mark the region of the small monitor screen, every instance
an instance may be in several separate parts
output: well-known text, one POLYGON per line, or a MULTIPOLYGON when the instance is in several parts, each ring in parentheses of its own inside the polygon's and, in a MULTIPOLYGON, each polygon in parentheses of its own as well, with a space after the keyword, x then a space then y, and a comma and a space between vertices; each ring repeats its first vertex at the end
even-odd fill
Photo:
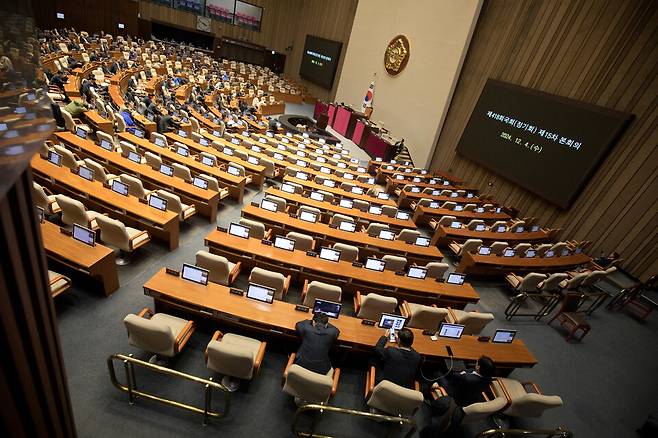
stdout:
POLYGON ((255 152, 259 153, 263 150, 258 146, 256 145, 252 145, 251 148, 251 150, 255 152))
POLYGON ((323 313, 332 318, 338 318, 341 308, 341 303, 334 302, 320 299, 316 298, 314 304, 313 309, 313 313, 323 313))
POLYGON ((528 258, 532 258, 536 256, 536 251, 532 249, 528 249, 525 254, 525 257, 528 258))
POLYGON ((155 137, 154 142, 154 144, 158 146, 163 147, 165 146, 165 140, 160 137, 155 137))
POLYGON ((440 206, 439 202, 433 201, 431 203, 430 201, 429 208, 435 209, 438 209, 440 206))
POLYGON ((161 164, 160 167, 160 172, 168 176, 173 176, 173 167, 165 164, 161 164))
POLYGON ((417 237, 415 241, 415 245, 425 247, 429 247, 431 239, 427 237, 424 237, 420 236, 422 237, 417 237))
POLYGON ((243 238, 248 239, 250 235, 250 227, 235 223, 231 223, 229 226, 229 230, 228 231, 230 235, 232 235, 243 238))
POLYGON ((395 179, 398 180, 404 180, 405 177, 403 176, 405 175, 399 174, 395 176, 395 179))
POLYGON ((281 186, 281 190, 288 193, 294 194, 295 192, 295 187, 289 184, 285 183, 284 182, 281 186))
POLYGON ((357 167, 357 172, 362 173, 366 173, 367 169, 363 167, 357 167))
POLYGON ((383 214, 382 213, 382 208, 379 206, 370 205, 368 212, 372 214, 379 215, 383 214))
POLYGON ((570 255, 570 251, 567 249, 563 249, 561 253, 562 258, 563 257, 566 257, 570 255))
POLYGON ((340 260, 340 251, 335 249, 326 247, 322 247, 320 251, 319 257, 322 259, 336 262, 340 260))
POLYGON ((554 256, 554 251, 549 249, 549 251, 548 249, 544 255, 545 258, 550 258, 554 256))
POLYGON ((481 246, 478 250, 478 254, 481 255, 490 255, 491 253, 491 248, 486 246, 481 246))
POLYGON ((412 187, 411 186, 410 192, 413 193, 419 193, 421 192, 421 188, 416 186, 412 187))
POLYGON ((167 200, 162 198, 155 195, 150 195, 149 198, 149 206, 150 206, 159 210, 164 211, 166 210, 167 206, 167 200))
POLYGON ((384 270, 385 266, 385 261, 378 259, 372 258, 368 258, 366 262, 365 267, 367 269, 373 270, 381 272, 384 270))
POLYGON ((86 138, 87 132, 86 130, 80 127, 77 127, 76 130, 76 135, 81 138, 84 139, 86 138))
POLYGON ((486 210, 482 207, 476 207, 475 211, 478 213, 484 213, 485 211, 486 210))
MULTIPOLYGON (((338 162, 337 165, 337 167, 343 169, 347 168, 347 164, 343 162, 338 162)), ((338 158, 340 157, 336 157, 334 158, 338 158)))
POLYGON ((147 115, 147 119, 150 121, 154 121, 154 115, 152 113, 148 113, 147 115))
POLYGON ((232 156, 233 154, 233 149, 232 149, 228 147, 224 147, 223 149, 223 153, 226 155, 232 156))
POLYGON ((265 138, 259 138, 259 142, 262 143, 267 143, 267 139, 265 138))
POLYGON ((273 158, 275 158, 277 160, 283 160, 284 158, 284 156, 282 154, 278 153, 274 153, 273 158))
POLYGON ((323 185, 328 187, 333 188, 336 186, 336 182, 328 179, 323 181, 323 185))
POLYGON ((485 226, 484 224, 477 224, 475 230, 476 231, 484 231, 486 227, 485 226))
POLYGON ((506 226, 502 225, 497 227, 497 232, 502 233, 506 232, 507 229, 506 226))
POLYGON ((439 337, 444 337, 456 339, 460 339, 462 335, 464 329, 464 325, 457 324, 441 323, 439 333, 439 337))
POLYGON ((354 176, 352 174, 348 173, 343 173, 343 175, 342 175, 344 179, 350 180, 354 180, 354 176))
POLYGON ((301 160, 296 160, 296 165, 300 167, 306 167, 307 165, 307 163, 305 161, 301 160))
POLYGON ((379 194, 378 192, 377 198, 383 200, 388 200, 389 198, 389 194, 381 192, 379 194))
POLYGON ((215 166, 215 162, 214 158, 206 156, 202 156, 201 162, 206 165, 209 166, 215 166))
MULTIPOLYGON (((183 137, 187 137, 187 135, 185 131, 183 130, 179 130, 178 133, 179 136, 183 137)), ((186 123, 185 121, 184 123, 186 123)))
POLYGON ((240 170, 240 169, 234 166, 229 165, 227 169, 227 172, 232 175, 235 176, 240 176, 241 171, 240 170))
POLYGON ((361 187, 355 186, 351 188, 351 193, 358 194, 362 194, 364 193, 364 189, 361 187))
POLYGON ((450 284, 461 285, 464 283, 465 278, 465 274, 454 273, 450 273, 446 281, 446 283, 450 284))
POLYGON ((296 178, 303 180, 307 180, 308 179, 308 175, 306 173, 302 172, 297 172, 296 174, 296 178))
POLYGON ((502 212, 502 208, 501 207, 497 207, 495 210, 495 213, 500 213, 502 212))
POLYGON ((454 211, 463 211, 463 205, 457 204, 456 206, 455 204, 454 211))
POLYGON ((404 172, 407 173, 411 173, 412 171, 412 169, 404 169, 404 172))
POLYGON ((277 248, 284 249, 289 251, 293 251, 295 247, 295 241, 291 239, 285 238, 280 236, 276 236, 274 242, 274 246, 277 248))
POLYGON ((301 211, 299 218, 300 219, 307 222, 315 223, 317 220, 317 215, 311 212, 305 211, 301 211))
POLYGON ((432 196, 440 196, 441 191, 439 190, 433 190, 432 192, 432 196))
POLYGON ((506 257, 512 257, 516 254, 515 253, 514 249, 508 248, 504 250, 503 256, 506 257))
POLYGON ((208 146, 209 144, 208 140, 204 138, 200 138, 202 139, 199 139, 199 143, 204 146, 208 146))
POLYGON ((426 278, 427 270, 427 269, 423 267, 419 267, 413 266, 409 268, 408 275, 411 278, 422 279, 426 278))
POLYGON ((353 201, 349 199, 341 199, 339 205, 344 208, 352 208, 353 206, 353 201))
POLYGON ((380 238, 386 240, 394 240, 395 238, 395 234, 393 231, 389 230, 380 230, 379 237, 380 238))
POLYGON ((518 226, 515 230, 516 233, 520 233, 524 232, 524 227, 522 226, 518 226))
POLYGON ((446 180, 444 180, 443 183, 444 186, 448 186, 450 185, 450 181, 446 180))
POLYGON ((318 201, 324 201, 324 196, 322 193, 316 192, 311 192, 310 197, 312 199, 318 201))
POLYGON ((302 151, 298 151, 297 150, 296 155, 302 157, 306 157, 306 153, 302 151))
POLYGON ((375 179, 373 177, 369 177, 367 181, 368 184, 373 185, 375 184, 375 179))
POLYGON ((492 342, 497 343, 512 343, 514 339, 516 334, 516 330, 507 330, 497 329, 492 339, 492 342))
POLYGON ((215 137, 221 137, 221 135, 219 131, 215 130, 214 130, 212 134, 215 137))
POLYGON ((534 225, 531 227, 531 231, 534 232, 535 232, 539 231, 540 227, 539 225, 534 225))
POLYGON ((132 161, 136 163, 141 163, 141 156, 138 154, 132 151, 130 151, 127 158, 132 161))
POLYGON ((317 162, 322 163, 326 163, 326 159, 323 157, 318 156, 316 159, 317 162))
POLYGON ((62 155, 58 153, 53 151, 49 151, 48 156, 48 161, 58 166, 61 166, 62 160, 62 155))
POLYGON ((189 154, 189 152, 187 148, 183 146, 178 146, 176 151, 179 155, 187 157, 189 154))
POLYGON ((187 264, 183 264, 181 276, 183 279, 197 283, 205 286, 208 282, 209 271, 205 269, 197 267, 193 265, 187 264))
POLYGON ((574 254, 578 254, 582 253, 582 249, 581 247, 578 247, 574 250, 574 254))
POLYGON ((457 198, 459 196, 457 192, 452 192, 450 195, 451 198, 457 198))
POLYGON ((331 174, 331 169, 328 168, 324 166, 320 167, 320 172, 326 174, 331 174))
POLYGON ((270 200, 266 199, 262 199, 260 207, 263 209, 274 212, 277 212, 278 208, 276 203, 270 200))
POLYGON ((138 129, 135 129, 133 134, 139 138, 144 138, 144 132, 138 129))
POLYGON ((113 145, 108 141, 104 139, 101 139, 100 144, 101 147, 106 150, 111 151, 113 150, 113 145))
POLYGON ((249 284, 246 296, 249 298, 270 304, 274 301, 275 289, 253 283, 249 283, 249 284))
POLYGON ((95 232, 91 230, 74 223, 72 231, 72 237, 77 240, 93 247, 95 243, 95 232))
POLYGON ((457 221, 452 221, 450 227, 456 229, 462 228, 461 227, 461 223, 457 221))
POLYGON ((382 328, 396 330, 400 330, 404 327, 406 320, 404 317, 397 315, 385 313, 382 313, 379 323, 379 327, 382 328))
POLYGON ((94 171, 91 169, 84 166, 80 166, 78 169, 78 175, 85 179, 89 181, 92 181, 94 176, 94 171))
POLYGON ((116 179, 112 181, 111 189, 115 192, 120 194, 126 196, 128 195, 129 187, 128 185, 116 179))
POLYGON ((381 162, 383 161, 381 157, 376 157, 375 160, 377 162, 381 162))
POLYGON ((339 227, 340 230, 350 232, 355 232, 356 228, 356 224, 355 222, 347 221, 341 221, 339 227))
POLYGON ((251 156, 249 156, 247 161, 250 163, 255 165, 259 165, 260 164, 260 160, 258 158, 251 156))
POLYGON ((403 220, 408 220, 410 217, 410 213, 408 212, 402 211, 398 211, 396 214, 396 219, 403 220))
POLYGON ((203 179, 198 177, 194 177, 193 180, 193 185, 204 190, 208 188, 208 183, 207 181, 203 179))
POLYGON ((277 149, 283 151, 287 151, 287 147, 285 145, 281 144, 280 143, 277 147, 277 149))

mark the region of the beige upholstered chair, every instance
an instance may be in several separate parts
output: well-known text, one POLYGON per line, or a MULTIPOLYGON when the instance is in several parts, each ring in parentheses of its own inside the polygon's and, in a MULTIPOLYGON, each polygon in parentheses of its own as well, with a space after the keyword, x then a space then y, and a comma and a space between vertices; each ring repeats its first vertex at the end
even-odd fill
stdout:
POLYGON ((54 298, 67 290, 71 287, 71 280, 65 276, 50 270, 48 270, 49 283, 50 287, 51 295, 54 298))
POLYGON ((143 185, 141 180, 133 176, 125 174, 121 174, 119 177, 120 181, 128 185, 128 194, 137 197, 141 199, 147 199, 147 197, 151 192, 144 189, 143 185))
MULTIPOLYGON (((180 353, 195 330, 195 325, 193 321, 189 321, 170 315, 163 313, 153 313, 149 308, 145 308, 136 315, 132 314, 127 315, 123 320, 128 332, 128 340, 131 345, 159 356, 172 357, 180 353)), ((156 361, 158 357, 152 357, 150 362, 156 361)))
POLYGON ((201 250, 196 253, 196 265, 209 271, 209 281, 227 286, 230 286, 235 280, 239 274, 241 269, 241 262, 234 264, 224 257, 219 255, 216 255, 206 251, 201 250))
POLYGON ((159 196, 167 200, 167 209, 174 212, 178 214, 181 221, 183 221, 194 215, 196 212, 195 205, 187 205, 182 203, 179 196, 171 193, 164 190, 157 190, 155 193, 159 196))
POLYGON ((355 208, 363 212, 367 212, 368 211, 370 206, 369 202, 357 199, 353 199, 353 208, 355 208))
POLYGON ((396 207, 388 205, 382 205, 382 214, 388 217, 395 217, 398 211, 396 207))
POLYGON ((468 311, 448 308, 449 311, 446 320, 450 323, 461 324, 465 326, 463 333, 463 335, 479 335, 487 324, 494 320, 494 315, 491 313, 482 313, 475 311, 468 311))
POLYGON ((182 179, 187 182, 191 182, 192 180, 192 176, 189 167, 186 166, 178 163, 172 163, 173 170, 173 174, 174 176, 182 179))
POLYGON ((340 243, 334 243, 333 248, 340 251, 340 260, 343 261, 354 262, 358 260, 359 251, 358 247, 346 244, 340 243))
POLYGON ((466 227, 470 230, 476 230, 477 226, 480 225, 484 225, 484 221, 479 219, 473 219, 468 223, 466 227))
POLYGON ((281 273, 269 271, 258 267, 254 267, 251 272, 248 282, 257 284, 275 289, 275 294, 274 298, 281 301, 288 291, 291 280, 291 275, 285 276, 281 273))
POLYGON ((416 230, 406 229, 404 229, 400 231, 400 232, 396 237, 397 240, 399 240, 403 241, 407 243, 413 243, 415 242, 417 238, 421 236, 420 232, 416 230))
POLYGON ((61 209, 62 215, 62 221, 67 225, 72 227, 74 223, 93 230, 99 229, 96 218, 102 214, 94 211, 87 210, 82 203, 74 199, 64 195, 55 195, 56 202, 61 209))
POLYGON ((213 167, 217 165, 217 159, 215 155, 205 152, 201 151, 200 153, 199 151, 199 159, 200 161, 204 159, 205 159, 207 163, 209 160, 212 164, 213 162, 213 167))
POLYGON ((505 249, 508 248, 508 243, 503 241, 496 241, 491 244, 490 249, 491 247, 491 253, 495 255, 500 256, 504 253, 505 249))
POLYGON ((153 169, 159 171, 162 161, 161 157, 149 151, 146 151, 144 155, 146 162, 147 165, 153 169))
POLYGON ((324 201, 326 202, 330 202, 330 203, 334 201, 334 195, 331 193, 326 191, 320 190, 317 191, 322 194, 324 197, 324 201))
POLYGON ((559 396, 550 396, 544 395, 536 384, 531 382, 520 382, 516 380, 507 378, 495 378, 491 385, 491 390, 496 397, 504 397, 507 401, 507 406, 502 412, 506 415, 513 417, 529 417, 536 418, 541 417, 544 411, 557 407, 562 406, 563 402, 559 396))
POLYGON ((461 256, 467 252, 473 252, 477 250, 482 244, 482 239, 467 239, 463 244, 459 244, 455 242, 451 242, 448 246, 457 256, 461 256))
POLYGON ((114 151, 117 149, 117 145, 113 137, 110 135, 102 131, 98 130, 95 132, 99 142, 100 144, 101 140, 105 140, 110 144, 112 145, 114 151))
POLYGON ((404 271, 407 263, 407 259, 403 257, 391 255, 386 254, 381 258, 385 263, 385 270, 393 271, 395 272, 400 271, 404 271))
POLYGON ((371 380, 369 376, 373 373, 369 373, 367 377, 366 397, 368 406, 382 412, 396 416, 409 417, 413 416, 423 403, 423 396, 420 391, 402 387, 387 380, 383 380, 371 389, 368 384, 371 380))
POLYGON ((294 194, 303 194, 304 190, 304 188, 302 185, 292 182, 285 181, 287 182, 285 183, 293 187, 294 191, 294 194))
POLYGON ((239 385, 239 380, 250 380, 257 375, 263 360, 266 348, 266 343, 252 338, 230 333, 223 334, 219 331, 216 331, 208 344, 205 352, 206 364, 208 368, 223 375, 222 381, 222 385, 227 388, 230 392, 236 391, 239 385))
POLYGON ((559 256, 563 250, 568 248, 568 245, 564 242, 558 242, 554 244, 553 244, 551 248, 550 249, 554 251, 555 254, 559 256))
POLYGON ((310 213, 316 216, 316 220, 317 222, 321 222, 322 214, 321 210, 317 209, 319 208, 312 207, 305 205, 301 205, 297 210, 297 215, 301 215, 302 212, 305 212, 310 213))
POLYGON ((413 211, 414 210, 419 206, 425 207, 429 207, 433 201, 431 198, 421 198, 419 201, 410 203, 410 207, 413 211))
POLYGON ((441 206, 442 209, 452 210, 456 207, 456 203, 451 201, 445 201, 441 206))
POLYGON ((125 265, 129 263, 129 260, 124 253, 131 253, 151 240, 148 231, 141 231, 130 227, 126 227, 122 222, 103 215, 98 215, 96 219, 100 228, 100 240, 104 243, 119 248, 120 252, 120 256, 116 260, 117 265, 125 265))
POLYGON ((285 199, 278 197, 273 195, 267 194, 264 198, 276 204, 277 206, 277 212, 285 212, 287 208, 287 204, 285 199))
POLYGON ((470 203, 465 205, 463 210, 466 211, 475 211, 475 210, 477 207, 477 205, 475 204, 470 203))
POLYGON ((129 152, 139 153, 135 145, 126 141, 120 141, 119 143, 121 151, 121 155, 125 157, 129 156, 129 152))
POLYGON ((79 166, 84 164, 84 161, 80 160, 75 154, 66 148, 60 145, 55 144, 53 147, 54 151, 62 155, 62 166, 66 167, 70 169, 77 170, 79 166))
POLYGON ((336 227, 340 226, 340 223, 345 222, 355 222, 353 218, 349 216, 337 213, 332 216, 332 217, 330 221, 330 226, 334 226, 336 227))
POLYGON ((516 254, 521 254, 525 253, 525 251, 531 248, 531 244, 527 243, 520 243, 516 245, 512 248, 514 249, 516 254))
POLYGON ((576 275, 571 278, 560 283, 560 288, 568 290, 577 290, 580 285, 585 278, 589 275, 589 272, 583 272, 576 275))
MULTIPOLYGON (((234 163, 230 163, 230 165, 228 166, 238 169, 238 176, 241 177, 245 177, 245 182, 246 184, 250 184, 252 182, 252 178, 246 174, 246 170, 245 169, 242 165, 234 163)), ((242 159, 246 161, 248 160, 248 156, 244 158, 242 159)), ((235 153, 237 156, 239 151, 236 150, 235 153)))
POLYGON ((564 273, 554 273, 549 275, 546 279, 542 281, 537 285, 537 289, 541 292, 555 293, 561 290, 560 284, 569 277, 564 273))
POLYGON ((57 203, 56 198, 50 191, 43 187, 39 184, 33 181, 33 193, 34 203, 38 206, 44 209, 45 213, 50 215, 59 213, 61 209, 57 203))
POLYGON ((265 226, 260 222, 244 218, 239 219, 239 224, 245 226, 249 227, 250 231, 250 237, 263 240, 264 239, 270 239, 272 234, 272 230, 266 230, 265 226))
POLYGON ((450 215, 443 215, 436 223, 437 226, 449 226, 452 222, 457 220, 458 219, 454 216, 450 215))
POLYGON ((537 293, 537 287, 542 281, 546 279, 546 275, 538 273, 529 273, 523 277, 517 275, 513 273, 505 275, 505 278, 508 283, 514 290, 518 292, 531 293, 537 293))
POLYGON ((403 317, 407 318, 406 326, 409 327, 433 331, 437 331, 439 326, 446 318, 448 314, 448 308, 438 308, 434 305, 430 306, 403 301, 400 306, 400 312, 403 317))
POLYGON ((168 145, 167 137, 162 134, 156 132, 152 132, 150 136, 150 142, 157 145, 158 146, 168 148, 169 144, 168 145), (156 142, 157 139, 157 144, 156 142))
POLYGON ((316 298, 329 301, 338 302, 340 303, 342 294, 342 289, 338 286, 333 285, 317 281, 311 281, 310 283, 305 279, 301 297, 302 304, 306 306, 313 307, 316 298))
POLYGON ((280 174, 276 167, 274 162, 271 160, 266 158, 260 157, 259 158, 259 164, 263 166, 265 169, 263 173, 264 173, 265 177, 270 178, 275 178, 280 174))
POLYGON ((286 238, 290 239, 295 241, 295 249, 306 251, 313 251, 315 248, 315 243, 314 239, 310 236, 300 233, 294 232, 290 232, 286 234, 286 238))
MULTIPOLYGON (((483 420, 494 414, 503 410, 507 405, 507 398, 504 396, 499 396, 489 400, 487 399, 484 401, 473 403, 467 406, 463 407, 464 415, 462 422, 465 423, 470 423, 483 420)), ((444 388, 439 387, 431 389, 435 398, 448 396, 448 394, 444 388)))
POLYGON ((426 277, 429 278, 442 279, 449 268, 448 264, 440 262, 430 262, 425 266, 427 270, 426 277))
POLYGON ((373 222, 367 226, 364 231, 370 236, 373 237, 378 237, 381 231, 383 230, 387 230, 389 227, 385 224, 373 222))
POLYGON ((394 313, 398 303, 396 298, 381 295, 374 293, 370 293, 364 296, 361 296, 360 292, 356 290, 354 297, 354 308, 358 318, 371 320, 375 321, 379 321, 382 313, 394 313))
POLYGON ((93 173, 94 180, 100 181, 100 182, 109 184, 111 180, 112 180, 118 177, 112 174, 107 173, 107 172, 103 166, 97 162, 89 158, 85 158, 83 161, 83 165, 93 170, 94 174, 93 173))
POLYGON ((540 244, 535 247, 535 251, 536 251, 538 257, 544 257, 544 256, 549 249, 550 249, 552 245, 547 243, 543 243, 545 244, 540 244))
POLYGON ((497 229, 501 226, 503 226, 507 228, 507 224, 508 225, 506 221, 497 221, 493 223, 489 228, 490 231, 497 231, 497 229))
POLYGON ((299 406, 308 403, 326 403, 336 392, 340 374, 340 368, 332 368, 324 375, 308 370, 299 365, 293 363, 297 354, 293 353, 290 356, 283 374, 283 391, 291 396, 295 397, 295 401, 299 406))

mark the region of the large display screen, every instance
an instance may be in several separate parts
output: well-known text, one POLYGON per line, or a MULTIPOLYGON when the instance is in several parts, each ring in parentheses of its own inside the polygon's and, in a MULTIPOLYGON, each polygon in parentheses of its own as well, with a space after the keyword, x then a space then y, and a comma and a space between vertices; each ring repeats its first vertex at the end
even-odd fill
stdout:
POLYGON ((495 80, 488 79, 456 149, 459 154, 480 164, 563 208, 567 208, 571 205, 608 152, 621 135, 633 116, 629 114, 495 80))
POLYGON ((332 88, 337 67, 342 47, 342 43, 317 37, 311 35, 307 35, 299 72, 300 76, 324 88, 328 89, 332 88))

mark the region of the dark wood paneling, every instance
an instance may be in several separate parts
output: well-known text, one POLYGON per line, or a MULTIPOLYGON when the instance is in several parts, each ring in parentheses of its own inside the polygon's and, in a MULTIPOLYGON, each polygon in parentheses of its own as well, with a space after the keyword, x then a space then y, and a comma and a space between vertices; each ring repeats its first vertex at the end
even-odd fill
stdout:
POLYGON ((523 216, 538 216, 542 224, 563 228, 562 238, 594 241, 592 255, 615 250, 622 253, 624 269, 643 280, 656 273, 658 266, 658 39, 658 3, 650 0, 618 0, 611 2, 595 0, 528 0, 524 1, 486 0, 483 7, 450 107, 433 155, 432 168, 445 169, 495 197, 500 202, 517 207, 523 216), (457 155, 455 149, 485 82, 488 77, 634 114, 636 118, 602 164, 571 208, 565 211, 478 165, 457 155))
POLYGON ((98 32, 102 30, 113 35, 137 35, 138 29, 137 23, 138 5, 137 0, 33 0, 33 4, 35 20, 38 26, 45 29, 52 28, 73 27, 79 30, 85 30, 89 32, 98 32), (64 20, 56 19, 56 12, 63 12, 65 16, 64 20), (118 29, 118 23, 123 23, 126 28, 122 30, 118 29))

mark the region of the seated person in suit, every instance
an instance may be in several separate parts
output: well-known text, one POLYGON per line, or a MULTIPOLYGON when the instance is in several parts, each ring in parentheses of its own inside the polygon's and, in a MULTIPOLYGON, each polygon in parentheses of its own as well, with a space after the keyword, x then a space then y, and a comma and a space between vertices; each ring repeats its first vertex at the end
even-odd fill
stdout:
POLYGON ((161 116, 157 118, 157 132, 163 134, 171 131, 178 126, 177 125, 173 118, 166 109, 163 108, 161 116))
POLYGON ((440 383, 446 391, 454 400, 457 405, 463 407, 482 401, 481 393, 487 389, 495 372, 495 366, 492 360, 486 356, 481 356, 478 360, 474 369, 451 373, 446 379, 441 379, 440 383))
POLYGON ((319 312, 314 314, 312 320, 304 320, 297 323, 295 327, 297 334, 302 338, 302 342, 296 354, 295 363, 313 372, 325 375, 332 367, 329 357, 329 351, 340 334, 339 330, 328 322, 328 316, 323 313, 319 312))
POLYGON ((412 348, 414 337, 413 332, 406 328, 404 328, 395 333, 397 347, 385 347, 389 333, 388 329, 385 336, 380 337, 374 349, 375 354, 376 380, 376 384, 383 380, 387 380, 400 386, 411 389, 415 388, 415 381, 418 374, 421 362, 421 355, 412 348))

